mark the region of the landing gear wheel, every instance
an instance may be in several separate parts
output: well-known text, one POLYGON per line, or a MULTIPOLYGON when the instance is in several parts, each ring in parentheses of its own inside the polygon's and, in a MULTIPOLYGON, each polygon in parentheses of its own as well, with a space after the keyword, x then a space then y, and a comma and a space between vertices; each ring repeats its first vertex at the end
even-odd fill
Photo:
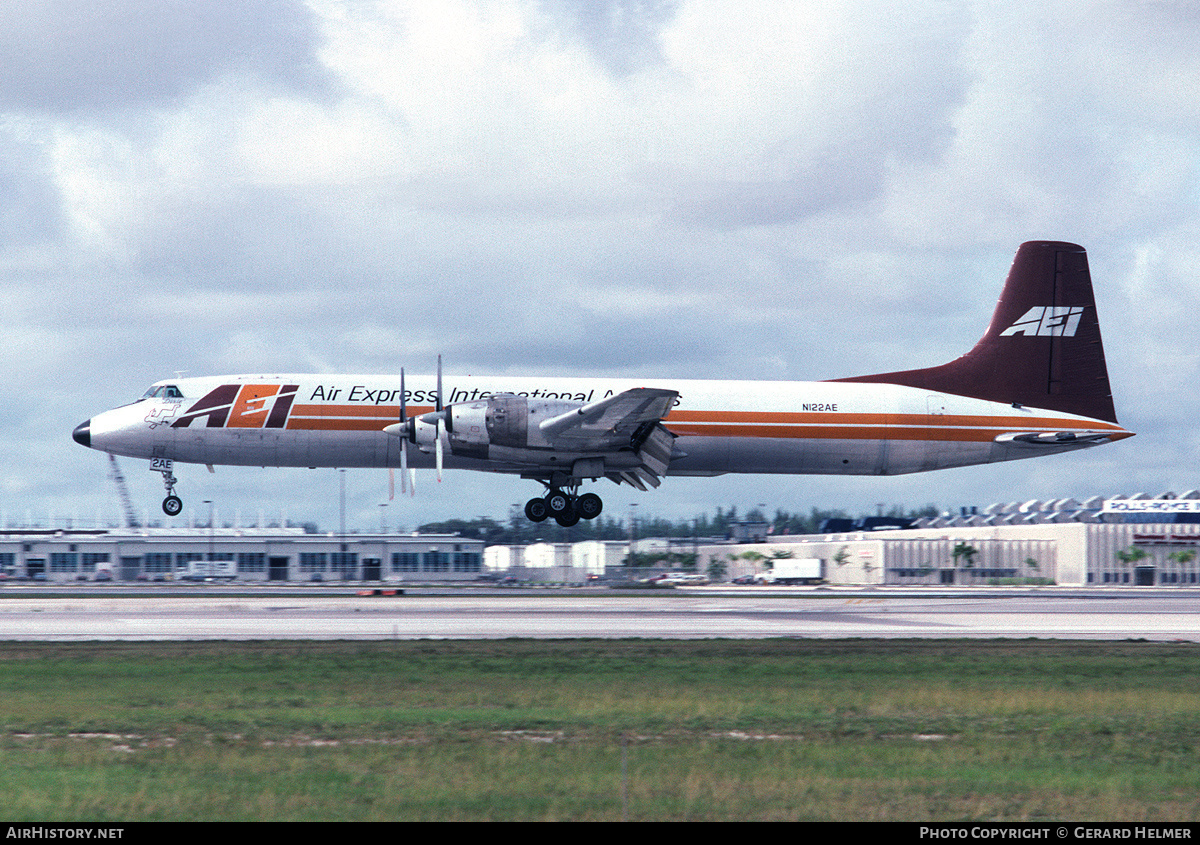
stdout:
POLYGON ((601 499, 596 493, 585 493, 576 500, 575 507, 576 511, 581 518, 590 520, 595 518, 602 512, 603 504, 601 499))
POLYGON ((550 515, 545 500, 541 498, 535 498, 528 501, 525 506, 525 514, 528 519, 534 523, 543 521, 550 515))
POLYGON ((576 525, 580 519, 580 515, 573 510, 566 512, 555 517, 557 523, 563 527, 570 527, 576 525))
POLYGON ((570 497, 566 494, 558 490, 551 490, 543 500, 549 514, 557 519, 561 516, 571 512, 573 510, 570 497))
POLYGON ((167 495, 162 504, 162 509, 165 514, 172 517, 177 516, 183 509, 182 499, 175 495, 175 487, 177 480, 172 471, 172 461, 164 460, 160 462, 156 459, 152 464, 152 469, 159 472, 162 476, 164 485, 167 495))

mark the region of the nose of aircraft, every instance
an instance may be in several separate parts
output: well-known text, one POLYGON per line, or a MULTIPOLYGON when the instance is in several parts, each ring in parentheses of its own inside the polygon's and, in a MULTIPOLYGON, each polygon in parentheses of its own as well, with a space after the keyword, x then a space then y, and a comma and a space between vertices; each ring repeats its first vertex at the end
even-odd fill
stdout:
POLYGON ((91 420, 89 419, 75 427, 72 436, 75 441, 81 445, 87 447, 91 448, 91 420))

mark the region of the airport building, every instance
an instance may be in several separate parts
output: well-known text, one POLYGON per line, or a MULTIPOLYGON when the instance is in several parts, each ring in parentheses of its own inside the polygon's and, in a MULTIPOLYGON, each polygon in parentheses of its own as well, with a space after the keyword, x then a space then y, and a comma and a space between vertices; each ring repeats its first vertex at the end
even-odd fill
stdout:
POLYGON ((701 548, 701 572, 713 561, 725 563, 730 578, 764 571, 770 558, 820 559, 823 580, 834 585, 940 585, 1055 584, 1065 586, 1101 586, 1200 585, 1200 525, 1135 525, 1074 523, 1033 526, 929 528, 775 538, 764 544, 709 547, 701 548))
POLYGON ((701 548, 701 572, 713 561, 725 563, 730 577, 763 571, 769 559, 820 559, 823 579, 830 584, 929 585, 1055 584, 1065 586, 1200 586, 1200 492, 1190 491, 1182 495, 1097 498, 1081 502, 1072 499, 999 504, 951 516, 920 520, 911 530, 849 531, 817 535, 775 536, 762 543, 701 548))
MULTIPOLYGON (((862 528, 811 535, 774 536, 762 530, 733 532, 727 541, 642 539, 637 544, 638 552, 696 552, 700 574, 718 563, 726 580, 771 573, 774 560, 818 560, 823 582, 844 585, 881 585, 976 586, 1015 584, 1114 587, 1158 585, 1200 587, 1200 491, 1148 496, 1013 502, 966 510, 958 515, 924 519, 905 529, 870 529, 889 520, 865 520, 862 528)), ((524 547, 491 545, 485 552, 485 569, 526 580, 577 583, 595 575, 616 579, 653 574, 653 570, 629 570, 621 566, 629 547, 625 542, 590 543, 536 544, 524 547)), ((659 569, 678 569, 677 563, 659 569)))
POLYGON ((523 581, 566 583, 582 583, 592 576, 602 577, 621 571, 630 544, 624 541, 584 541, 575 543, 539 543, 522 546, 489 546, 485 551, 485 567, 489 572, 511 576, 523 581))
POLYGON ((39 530, 10 528, 0 531, 0 575, 4 580, 67 581, 143 581, 235 579, 246 581, 467 581, 476 579, 483 573, 483 542, 450 535, 360 534, 311 534, 297 528, 180 528, 39 530))
MULTIPOLYGON (((777 536, 757 531, 720 541, 709 538, 678 540, 643 538, 636 542, 636 552, 695 553, 700 574, 717 563, 727 579, 771 573, 775 560, 818 561, 823 582, 842 585, 942 585, 1051 584, 1082 587, 1200 586, 1200 491, 1182 494, 1006 503, 918 521, 912 528, 873 530, 869 519, 856 529, 812 535, 777 536)), ((593 576, 619 580, 651 573, 622 566, 630 547, 624 540, 484 547, 483 541, 448 535, 307 533, 301 528, 192 528, 118 529, 0 529, 0 580, 147 581, 225 579, 304 582, 325 581, 464 582, 499 576, 544 583, 583 583, 593 576)))

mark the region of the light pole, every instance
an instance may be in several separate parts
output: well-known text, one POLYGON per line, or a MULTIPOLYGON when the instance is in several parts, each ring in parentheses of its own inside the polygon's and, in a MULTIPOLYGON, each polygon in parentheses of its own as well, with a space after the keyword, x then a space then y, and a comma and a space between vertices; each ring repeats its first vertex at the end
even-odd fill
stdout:
POLYGON ((636 513, 637 503, 630 503, 630 560, 636 563, 636 541, 637 537, 636 532, 636 513))
POLYGON ((345 520, 346 516, 345 491, 345 469, 339 469, 340 489, 340 513, 339 536, 339 550, 338 567, 342 574, 342 580, 349 580, 349 573, 346 564, 346 553, 347 549, 345 520))
POLYGON ((212 500, 204 500, 203 503, 209 505, 209 536, 208 565, 207 570, 208 574, 212 574, 212 562, 214 559, 214 504, 212 500))

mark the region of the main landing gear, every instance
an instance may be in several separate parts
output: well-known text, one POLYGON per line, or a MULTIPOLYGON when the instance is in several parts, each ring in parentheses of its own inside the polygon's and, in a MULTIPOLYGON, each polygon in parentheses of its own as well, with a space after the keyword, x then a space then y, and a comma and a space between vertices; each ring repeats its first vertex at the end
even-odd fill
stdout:
POLYGON ((602 512, 603 506, 601 498, 594 493, 576 494, 574 489, 569 493, 557 488, 550 488, 544 497, 530 499, 525 506, 525 514, 532 522, 541 522, 552 516, 562 527, 570 527, 578 523, 580 519, 593 519, 602 512))

